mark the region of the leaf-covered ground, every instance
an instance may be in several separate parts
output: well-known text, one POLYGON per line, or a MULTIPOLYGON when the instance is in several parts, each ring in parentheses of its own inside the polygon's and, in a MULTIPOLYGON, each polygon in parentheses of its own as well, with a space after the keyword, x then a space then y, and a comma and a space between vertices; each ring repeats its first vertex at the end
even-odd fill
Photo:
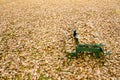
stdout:
POLYGON ((120 80, 120 0, 0 0, 0 80, 84 80, 120 80), (105 56, 104 60, 91 57, 87 56, 86 54, 78 59, 73 59, 70 63, 67 58, 65 51, 72 51, 74 47, 73 39, 70 36, 75 28, 80 35, 80 43, 87 43, 91 44, 96 43, 106 43, 105 50, 110 50, 113 54, 109 56, 105 56))

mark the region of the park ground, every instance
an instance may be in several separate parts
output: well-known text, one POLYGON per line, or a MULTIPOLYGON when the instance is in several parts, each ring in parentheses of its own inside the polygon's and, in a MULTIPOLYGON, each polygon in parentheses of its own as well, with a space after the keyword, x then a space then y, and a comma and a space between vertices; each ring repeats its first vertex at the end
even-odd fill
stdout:
POLYGON ((120 78, 120 0, 0 0, 0 80, 119 80, 120 78), (72 59, 70 62, 68 59, 65 52, 66 50, 70 52, 74 49, 73 40, 71 36, 75 28, 80 36, 79 40, 82 44, 87 43, 91 44, 98 43, 102 43, 106 44, 104 48, 112 52, 112 54, 108 55, 103 58, 97 59, 94 57, 89 56, 85 54, 81 57, 77 59, 72 59))

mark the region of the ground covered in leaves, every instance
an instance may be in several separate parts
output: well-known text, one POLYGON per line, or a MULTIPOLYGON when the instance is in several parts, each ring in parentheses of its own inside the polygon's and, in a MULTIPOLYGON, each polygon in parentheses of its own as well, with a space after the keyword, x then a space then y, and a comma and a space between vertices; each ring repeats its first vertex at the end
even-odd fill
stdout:
POLYGON ((93 80, 120 80, 120 0, 63 0, 0 0, 0 80, 57 80, 80 80, 84 79, 93 80), (71 38, 72 32, 75 28, 79 34, 81 43, 87 43, 91 44, 96 43, 106 43, 105 50, 110 50, 114 54, 107 56, 103 59, 97 59, 94 57, 87 56, 86 54, 78 59, 72 59, 70 63, 68 59, 67 59, 65 51, 71 52, 74 47, 73 39, 71 38))

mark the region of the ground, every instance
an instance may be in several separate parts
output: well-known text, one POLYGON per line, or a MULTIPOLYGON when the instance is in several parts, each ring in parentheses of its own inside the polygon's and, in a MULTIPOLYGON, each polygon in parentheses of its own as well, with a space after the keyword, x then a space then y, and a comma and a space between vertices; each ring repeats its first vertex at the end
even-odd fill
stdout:
POLYGON ((120 0, 0 0, 0 80, 119 80, 120 78, 120 0), (91 57, 86 55, 77 59, 73 59, 69 62, 67 57, 65 51, 69 51, 70 52, 74 49, 73 40, 71 36, 74 29, 76 29, 80 36, 79 41, 84 44, 85 43, 93 44, 94 43, 102 43, 106 44, 105 50, 111 50, 113 54, 105 56, 105 58, 96 59, 95 57, 91 57))

